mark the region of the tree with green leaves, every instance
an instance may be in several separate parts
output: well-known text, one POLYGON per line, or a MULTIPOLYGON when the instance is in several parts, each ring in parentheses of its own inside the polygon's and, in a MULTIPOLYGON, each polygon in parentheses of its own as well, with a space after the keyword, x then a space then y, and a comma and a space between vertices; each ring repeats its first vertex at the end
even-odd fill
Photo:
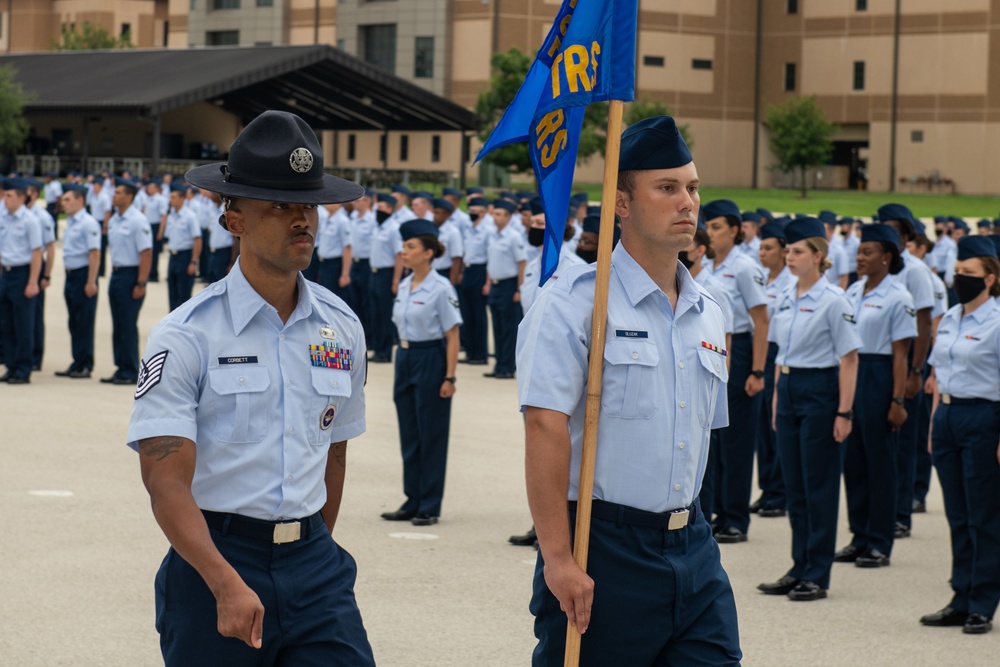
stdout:
POLYGON ((60 39, 52 44, 53 50, 62 51, 70 51, 135 48, 131 41, 131 32, 126 32, 117 38, 107 29, 94 25, 89 22, 84 22, 82 30, 77 30, 66 25, 62 26, 60 39))
MULTIPOLYGON (((640 121, 655 116, 670 115, 670 110, 666 105, 656 100, 644 98, 625 105, 623 116, 623 129, 640 121)), ((595 131, 593 140, 597 142, 597 147, 603 159, 606 148, 606 131, 608 116, 608 103, 600 103, 588 106, 588 114, 593 113, 592 126, 599 129, 595 131)), ((690 149, 694 148, 694 140, 688 124, 678 125, 679 131, 690 149)))
POLYGON ((0 66, 0 153, 12 153, 22 146, 29 132, 29 125, 24 115, 23 108, 29 97, 20 83, 16 81, 17 70, 11 65, 0 66))
POLYGON ((792 97, 782 104, 769 107, 767 114, 767 123, 770 133, 769 147, 779 162, 775 167, 785 173, 798 170, 801 180, 801 196, 805 199, 808 195, 807 168, 827 163, 833 150, 832 138, 837 131, 837 126, 826 121, 823 112, 816 103, 815 97, 792 97))

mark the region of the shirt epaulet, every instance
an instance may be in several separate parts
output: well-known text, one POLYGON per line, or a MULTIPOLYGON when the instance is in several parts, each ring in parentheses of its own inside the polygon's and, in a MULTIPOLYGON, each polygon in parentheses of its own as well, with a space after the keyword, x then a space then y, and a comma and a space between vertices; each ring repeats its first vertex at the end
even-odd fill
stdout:
POLYGON ((357 316, 347 305, 342 299, 329 290, 319 285, 314 284, 309 286, 310 292, 313 297, 324 305, 331 307, 337 310, 342 314, 348 317, 353 321, 360 322, 357 316))
POLYGON ((583 264, 567 267, 565 272, 561 274, 560 278, 553 286, 554 289, 560 289, 566 292, 570 292, 578 281, 586 282, 596 280, 596 265, 583 264))

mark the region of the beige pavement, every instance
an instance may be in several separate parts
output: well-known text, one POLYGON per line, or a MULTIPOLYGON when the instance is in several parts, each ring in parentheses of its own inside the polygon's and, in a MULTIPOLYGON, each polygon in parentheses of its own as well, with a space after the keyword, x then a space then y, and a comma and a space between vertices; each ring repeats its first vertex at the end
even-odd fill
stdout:
MULTIPOLYGON (((132 397, 130 388, 98 384, 96 377, 112 373, 106 280, 102 281, 98 313, 97 371, 93 380, 66 380, 52 376, 70 362, 60 266, 47 302, 47 352, 44 367, 26 387, 0 387, 0 665, 22 667, 67 665, 135 667, 160 664, 153 614, 153 578, 167 545, 154 521, 138 473, 137 457, 124 443, 132 397)), ((484 379, 481 367, 460 366, 453 415, 447 490, 441 524, 426 529, 383 522, 377 515, 401 503, 401 471, 389 365, 371 365, 368 386, 368 432, 349 446, 348 483, 335 538, 359 560, 357 595, 378 663, 389 666, 527 666, 534 642, 528 605, 535 551, 507 545, 507 536, 529 528, 522 471, 523 435, 514 382, 484 379)), ((875 665, 984 667, 998 664, 1000 631, 973 638, 958 630, 921 628, 916 619, 948 602, 949 548, 939 489, 933 487, 929 515, 917 515, 914 536, 897 544, 891 567, 873 572, 837 564, 828 601, 797 603, 756 593, 757 582, 779 578, 789 566, 790 539, 787 519, 754 519, 748 543, 722 547, 738 603, 746 667, 875 665)), ((140 324, 142 339, 167 309, 166 287, 151 283, 140 324)), ((848 540, 843 511, 839 545, 848 540)))

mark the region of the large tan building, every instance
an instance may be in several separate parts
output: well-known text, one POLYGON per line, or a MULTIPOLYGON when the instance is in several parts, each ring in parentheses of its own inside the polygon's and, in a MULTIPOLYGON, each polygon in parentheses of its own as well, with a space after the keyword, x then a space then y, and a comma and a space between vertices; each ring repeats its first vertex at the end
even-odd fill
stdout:
MULTIPOLYGON (((637 97, 663 101, 694 135, 696 157, 704 180, 713 186, 769 186, 782 176, 773 172, 765 120, 767 107, 796 95, 815 95, 828 118, 840 125, 831 166, 819 171, 819 187, 868 187, 874 190, 952 189, 966 193, 1000 193, 1000 133, 1000 0, 901 0, 896 17, 897 0, 640 0, 636 72, 637 97)), ((118 33, 127 25, 137 46, 181 48, 221 45, 328 43, 471 109, 489 83, 491 55, 515 46, 533 55, 549 28, 561 0, 11 0, 0 12, 0 50, 47 50, 61 27, 90 21, 118 33)), ((458 171, 459 135, 389 135, 338 132, 333 159, 339 166, 458 171)), ((600 180, 600 165, 593 160, 578 167, 578 180, 600 180)))

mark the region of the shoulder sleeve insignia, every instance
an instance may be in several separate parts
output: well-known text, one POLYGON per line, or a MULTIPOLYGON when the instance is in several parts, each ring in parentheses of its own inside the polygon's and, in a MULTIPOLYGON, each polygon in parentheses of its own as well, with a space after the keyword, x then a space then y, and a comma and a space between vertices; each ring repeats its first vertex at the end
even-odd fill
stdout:
POLYGON ((457 307, 455 308, 459 307, 459 303, 458 299, 449 297, 449 302, 450 302, 452 306, 457 307))
POLYGON ((763 286, 765 285, 764 279, 762 276, 758 275, 754 275, 754 280, 758 285, 763 286))
POLYGON ((163 367, 168 354, 168 350, 164 350, 141 362, 141 366, 137 382, 136 392, 133 398, 138 399, 142 397, 161 381, 163 367))
POLYGON ((847 314, 843 314, 843 319, 852 324, 856 324, 856 320, 854 316, 855 315, 847 314))
POLYGON ((904 308, 908 315, 913 316, 915 316, 916 312, 917 311, 913 308, 909 307, 904 307, 904 308))

